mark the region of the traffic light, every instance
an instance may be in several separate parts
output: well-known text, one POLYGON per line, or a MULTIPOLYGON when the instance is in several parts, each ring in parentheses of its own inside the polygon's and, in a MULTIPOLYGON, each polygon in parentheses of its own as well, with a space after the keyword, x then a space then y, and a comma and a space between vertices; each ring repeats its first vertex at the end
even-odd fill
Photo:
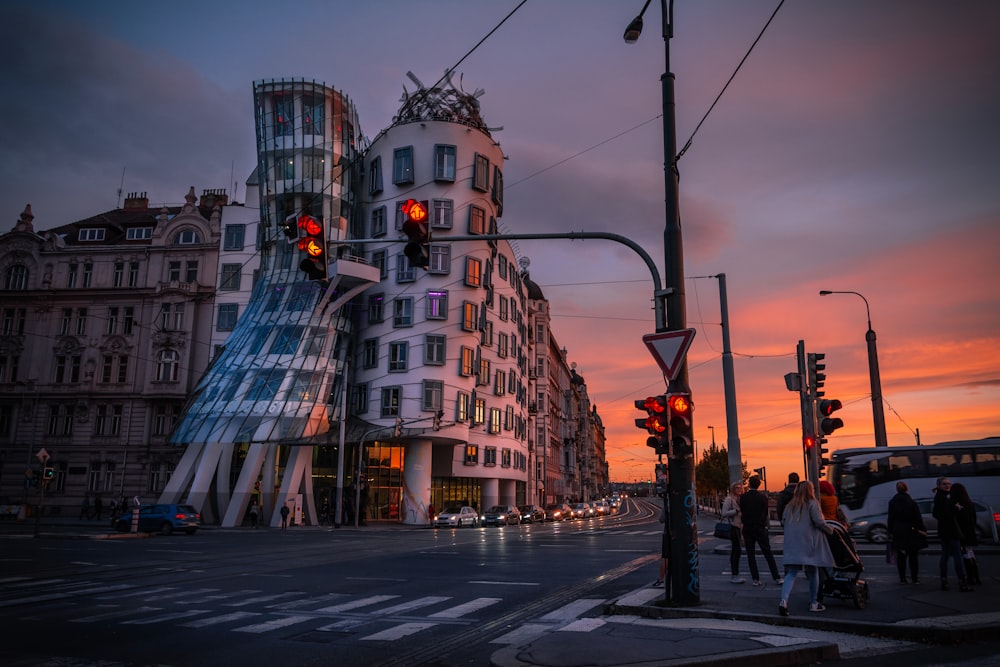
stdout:
POLYGON ((401 418, 397 417, 395 421, 393 433, 393 437, 397 438, 401 436, 403 421, 401 418))
POLYGON ((669 418, 670 446, 670 454, 672 458, 684 459, 693 457, 694 451, 693 422, 692 418, 693 406, 690 393, 674 393, 667 396, 667 402, 669 418))
POLYGON ((825 392, 821 391, 825 383, 826 376, 824 372, 826 365, 819 362, 826 358, 824 353, 808 353, 807 358, 808 386, 813 392, 814 397, 822 397, 825 392))
POLYGON ((440 411, 436 412, 433 418, 433 431, 439 431, 441 427, 441 421, 444 414, 443 410, 438 410, 440 411))
POLYGON ((327 261, 327 251, 324 226, 321 220, 310 215, 304 213, 299 215, 297 224, 298 230, 298 247, 304 256, 300 264, 300 268, 311 280, 320 281, 326 281, 328 268, 327 261))
POLYGON ((289 244, 296 243, 299 237, 299 229, 295 214, 293 214, 286 217, 284 221, 279 223, 278 227, 284 234, 287 238, 289 244))
POLYGON ((653 447, 658 455, 669 453, 669 417, 667 403, 667 396, 650 396, 633 402, 635 407, 641 410, 646 410, 647 417, 635 419, 636 426, 647 431, 650 435, 646 443, 648 447, 653 447))
POLYGON ((417 201, 409 198, 401 207, 403 219, 401 228, 409 241, 404 249, 404 253, 408 259, 411 266, 425 268, 429 265, 429 246, 431 239, 429 228, 429 217, 428 200, 417 201))
POLYGON ((43 470, 43 478, 45 481, 49 481, 53 479, 55 475, 54 468, 50 467, 45 467, 43 470))
POLYGON ((844 422, 840 418, 830 417, 832 413, 842 408, 842 401, 835 399, 830 400, 819 400, 816 405, 817 409, 817 418, 818 436, 821 438, 832 433, 836 430, 844 426, 844 422))

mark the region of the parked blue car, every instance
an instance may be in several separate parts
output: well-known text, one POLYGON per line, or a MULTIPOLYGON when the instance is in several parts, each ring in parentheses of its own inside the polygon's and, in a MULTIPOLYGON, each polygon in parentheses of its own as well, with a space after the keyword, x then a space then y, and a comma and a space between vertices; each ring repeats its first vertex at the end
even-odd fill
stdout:
MULTIPOLYGON (((147 504, 139 507, 138 531, 150 533, 158 532, 167 536, 176 530, 180 530, 192 535, 202 523, 200 514, 191 505, 169 504, 147 504)), ((113 521, 113 528, 120 532, 130 532, 134 512, 128 511, 113 521)))

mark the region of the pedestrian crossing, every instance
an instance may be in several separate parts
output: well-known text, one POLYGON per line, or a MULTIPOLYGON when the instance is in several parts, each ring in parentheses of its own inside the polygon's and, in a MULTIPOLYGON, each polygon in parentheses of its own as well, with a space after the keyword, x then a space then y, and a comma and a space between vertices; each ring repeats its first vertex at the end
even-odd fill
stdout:
MULTIPOLYGON (((465 597, 446 595, 425 595, 409 597, 393 594, 313 593, 306 591, 267 592, 255 589, 224 591, 214 587, 171 585, 143 588, 128 584, 109 585, 92 582, 64 580, 59 594, 36 594, 38 581, 8 582, 0 587, 0 606, 45 604, 45 610, 35 609, 37 615, 53 622, 149 627, 164 625, 192 629, 208 628, 251 635, 293 631, 297 635, 305 633, 338 633, 363 642, 394 642, 438 626, 463 627, 485 622, 490 608, 500 608, 503 597, 465 597)), ((513 629, 492 642, 502 644, 523 641, 525 637, 561 629, 604 602, 601 598, 575 600, 513 629)))

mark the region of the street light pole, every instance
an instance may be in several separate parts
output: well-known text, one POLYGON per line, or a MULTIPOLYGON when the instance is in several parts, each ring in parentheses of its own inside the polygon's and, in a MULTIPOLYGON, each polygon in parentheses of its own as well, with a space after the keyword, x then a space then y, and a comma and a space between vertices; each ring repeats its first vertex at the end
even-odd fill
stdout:
POLYGON ((833 294, 853 294, 859 296, 864 302, 866 307, 867 325, 866 336, 870 381, 875 443, 875 447, 887 447, 887 440, 879 370, 876 343, 876 334, 872 328, 869 303, 862 293, 851 291, 838 291, 822 290, 818 293, 822 296, 833 294))
MULTIPOLYGON (((657 331, 679 331, 686 328, 682 235, 680 228, 675 117, 674 76, 671 71, 669 46, 673 30, 673 0, 660 0, 665 69, 661 79, 665 200, 664 254, 665 308, 666 323, 662 328, 658 326, 657 331)), ((687 605, 700 603, 697 540, 694 512, 694 462, 688 457, 671 455, 668 459, 669 473, 670 578, 671 584, 666 591, 672 601, 687 605)), ((686 356, 681 362, 676 375, 670 382, 670 391, 690 392, 686 356)), ((646 0, 641 12, 629 25, 624 34, 624 40, 630 44, 638 40, 643 24, 642 18, 651 1, 646 0)))

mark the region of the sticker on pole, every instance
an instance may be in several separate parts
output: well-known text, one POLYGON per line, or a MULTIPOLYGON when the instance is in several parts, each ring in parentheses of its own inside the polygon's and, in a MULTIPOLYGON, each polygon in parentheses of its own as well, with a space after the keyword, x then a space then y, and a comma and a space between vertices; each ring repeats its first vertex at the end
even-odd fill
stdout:
POLYGON ((670 381, 674 380, 685 358, 695 334, 695 329, 682 329, 682 330, 663 332, 643 335, 642 340, 649 349, 654 359, 670 381))

